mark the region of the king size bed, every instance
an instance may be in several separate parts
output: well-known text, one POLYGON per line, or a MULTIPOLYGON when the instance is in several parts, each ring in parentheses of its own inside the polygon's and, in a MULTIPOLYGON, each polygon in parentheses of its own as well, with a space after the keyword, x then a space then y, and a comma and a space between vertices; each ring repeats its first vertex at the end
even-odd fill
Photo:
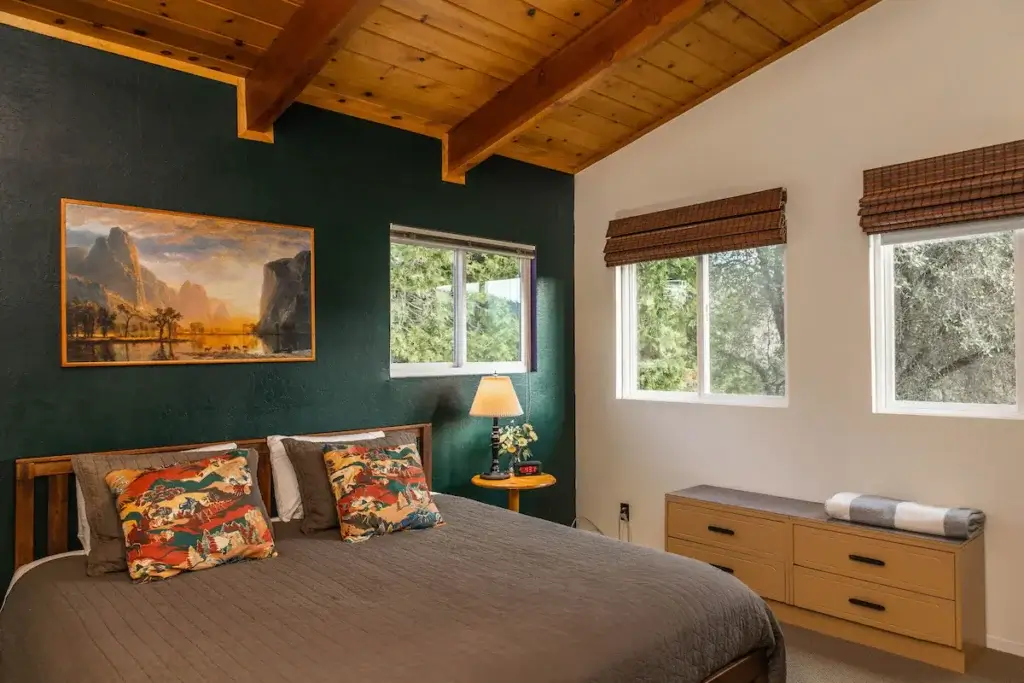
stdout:
MULTIPOLYGON (((395 533, 358 544, 342 543, 336 530, 302 535, 294 522, 274 524, 278 556, 267 560, 240 562, 150 583, 134 584, 124 572, 87 577, 82 555, 64 555, 35 563, 14 582, 0 617, 0 680, 4 683, 184 682, 210 677, 226 681, 416 681, 424 683, 580 682, 785 683, 784 647, 778 626, 764 602, 735 579, 703 563, 620 542, 454 496, 433 496, 446 524, 435 529, 395 533)), ((17 461, 17 563, 28 566, 34 556, 35 479, 47 477, 47 555, 66 551, 70 464, 65 456, 17 461)), ((265 440, 239 442, 260 451, 260 485, 269 508, 270 476, 265 440)), ((430 472, 430 425, 413 425, 419 439, 424 471, 430 472)))

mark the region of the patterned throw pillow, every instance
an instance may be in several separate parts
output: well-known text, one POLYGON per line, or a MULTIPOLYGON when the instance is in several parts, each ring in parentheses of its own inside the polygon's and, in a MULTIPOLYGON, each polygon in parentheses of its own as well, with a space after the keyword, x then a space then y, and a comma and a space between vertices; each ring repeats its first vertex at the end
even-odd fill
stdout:
POLYGON ((135 470, 127 469, 112 471, 104 478, 115 498, 125 540, 128 569, 132 579, 140 582, 169 578, 185 571, 196 571, 243 559, 260 559, 276 556, 275 546, 269 522, 259 506, 259 491, 255 489, 245 450, 191 462, 180 463, 160 469, 135 470))
POLYGON ((336 502, 343 540, 352 543, 364 541, 372 537, 403 530, 429 528, 443 524, 443 520, 431 497, 415 443, 371 449, 353 442, 353 444, 329 444, 324 447, 324 460, 336 502))

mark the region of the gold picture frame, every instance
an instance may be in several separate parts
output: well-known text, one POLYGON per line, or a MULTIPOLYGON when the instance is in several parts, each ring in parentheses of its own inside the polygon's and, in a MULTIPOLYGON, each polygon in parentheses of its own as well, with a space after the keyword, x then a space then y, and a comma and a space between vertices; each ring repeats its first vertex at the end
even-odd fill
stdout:
POLYGON ((315 256, 313 228, 63 198, 61 204, 61 367, 208 364, 267 362, 311 362, 316 360, 315 315, 315 256))

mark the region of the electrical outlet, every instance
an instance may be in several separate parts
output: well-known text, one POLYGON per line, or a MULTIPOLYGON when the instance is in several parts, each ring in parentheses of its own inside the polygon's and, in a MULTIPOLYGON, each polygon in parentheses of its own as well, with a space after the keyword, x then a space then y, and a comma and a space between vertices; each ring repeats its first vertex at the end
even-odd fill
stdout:
POLYGON ((620 504, 619 517, 620 521, 630 522, 630 504, 623 502, 620 504))

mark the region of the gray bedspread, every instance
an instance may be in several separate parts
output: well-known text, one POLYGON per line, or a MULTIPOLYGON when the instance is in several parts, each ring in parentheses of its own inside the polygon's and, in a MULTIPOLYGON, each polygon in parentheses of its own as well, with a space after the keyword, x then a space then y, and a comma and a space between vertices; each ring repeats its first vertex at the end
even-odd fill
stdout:
POLYGON ((436 497, 447 524, 439 529, 398 533, 356 545, 341 543, 336 531, 303 538, 292 525, 276 525, 280 557, 182 575, 162 582, 133 586, 126 573, 87 578, 82 557, 61 558, 32 569, 14 587, 0 618, 0 680, 4 683, 75 683, 237 681, 476 683, 489 682, 697 683, 734 659, 761 647, 770 651, 771 683, 785 682, 784 648, 777 624, 763 601, 732 577, 699 562, 578 531, 458 497, 436 497))

